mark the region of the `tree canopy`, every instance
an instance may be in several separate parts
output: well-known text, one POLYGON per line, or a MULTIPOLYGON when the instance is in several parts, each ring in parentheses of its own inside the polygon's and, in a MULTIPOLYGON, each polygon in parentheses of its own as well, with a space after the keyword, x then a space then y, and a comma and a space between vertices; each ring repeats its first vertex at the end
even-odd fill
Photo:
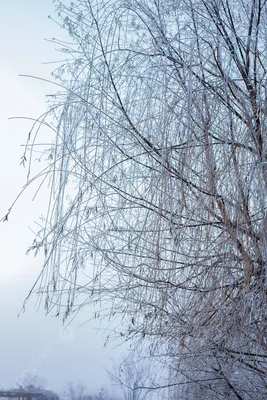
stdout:
POLYGON ((90 304, 101 304, 100 316, 105 315, 120 323, 114 334, 138 344, 146 343, 152 355, 163 359, 170 369, 170 387, 178 387, 179 398, 220 399, 226 398, 261 399, 267 394, 266 379, 266 259, 267 255, 266 234, 267 143, 266 130, 267 6, 264 0, 91 0, 79 0, 66 4, 55 1, 61 26, 70 34, 71 42, 62 44, 67 59, 54 73, 59 89, 47 114, 39 119, 33 130, 46 121, 47 115, 53 115, 56 120, 54 145, 50 148, 46 178, 50 181, 51 193, 46 216, 30 250, 44 250, 45 262, 37 286, 44 296, 45 309, 65 319, 90 304))

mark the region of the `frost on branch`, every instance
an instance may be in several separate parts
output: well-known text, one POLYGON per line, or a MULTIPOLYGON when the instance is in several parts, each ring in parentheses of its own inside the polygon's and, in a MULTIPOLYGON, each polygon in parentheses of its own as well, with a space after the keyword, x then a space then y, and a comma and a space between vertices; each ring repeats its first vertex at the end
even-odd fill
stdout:
POLYGON ((260 0, 138 1, 81 1, 66 6, 56 2, 62 25, 70 34, 74 45, 65 46, 69 59, 55 74, 63 89, 56 97, 54 112, 57 123, 55 143, 50 160, 51 197, 46 218, 32 249, 46 248, 46 259, 40 282, 41 290, 46 296, 46 309, 66 318, 88 304, 101 304, 102 314, 122 318, 122 325, 113 333, 137 344, 146 341, 152 353, 162 357, 172 369, 171 376, 179 388, 180 397, 190 389, 193 396, 204 399, 213 394, 242 399, 262 399, 266 393, 266 190, 267 186, 266 139, 266 3, 260 0))

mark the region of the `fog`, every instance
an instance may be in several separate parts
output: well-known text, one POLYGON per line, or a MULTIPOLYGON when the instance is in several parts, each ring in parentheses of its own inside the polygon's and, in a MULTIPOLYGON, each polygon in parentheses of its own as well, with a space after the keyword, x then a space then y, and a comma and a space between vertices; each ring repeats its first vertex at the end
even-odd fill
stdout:
MULTIPOLYGON (((40 270, 42 259, 24 255, 34 236, 31 230, 35 228, 35 223, 45 206, 45 189, 33 203, 33 189, 25 192, 15 206, 8 221, 0 225, 1 260, 0 275, 0 310, 1 330, 0 351, 1 355, 0 378, 0 387, 5 389, 14 388, 20 379, 27 373, 44 378, 47 388, 61 391, 68 380, 81 380, 93 392, 110 383, 104 368, 112 365, 110 358, 118 356, 122 350, 104 349, 104 336, 93 322, 77 328, 83 321, 91 317, 92 310, 81 316, 64 332, 61 321, 45 316, 42 306, 39 310, 33 299, 27 305, 26 309, 17 318, 23 303, 40 270)), ((8 118, 25 116, 35 118, 46 110, 45 95, 54 91, 53 87, 48 83, 22 77, 18 74, 28 74, 50 79, 50 74, 56 65, 41 63, 62 59, 62 55, 56 52, 54 44, 44 40, 54 36, 62 38, 64 34, 48 16, 53 14, 53 1, 15 0, 2 3, 0 19, 1 47, 0 76, 2 93, 0 118, 1 134, 0 164, 1 168, 0 181, 1 192, 0 205, 1 217, 3 217, 26 181, 27 170, 19 165, 23 150, 21 145, 25 143, 31 123, 21 119, 8 121, 8 118)))

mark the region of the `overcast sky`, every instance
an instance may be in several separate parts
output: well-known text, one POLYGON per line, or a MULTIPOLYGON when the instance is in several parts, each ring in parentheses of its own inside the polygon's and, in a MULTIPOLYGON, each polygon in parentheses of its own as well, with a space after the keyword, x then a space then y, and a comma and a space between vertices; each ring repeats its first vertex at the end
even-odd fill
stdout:
MULTIPOLYGON (((97 390, 104 384, 108 384, 108 380, 102 366, 110 367, 110 357, 119 357, 120 350, 105 349, 103 334, 96 333, 95 324, 91 323, 81 328, 77 328, 78 324, 90 314, 90 310, 71 326, 68 332, 62 332, 60 321, 45 317, 43 310, 37 311, 30 305, 24 314, 17 318, 24 299, 40 268, 40 259, 24 255, 33 238, 30 228, 34 228, 34 222, 44 210, 44 200, 41 195, 34 203, 31 199, 34 192, 28 191, 18 201, 7 223, 0 223, 0 247, 1 251, 0 272, 0 319, 1 323, 0 344, 1 363, 0 368, 0 387, 7 389, 15 386, 20 377, 28 371, 45 379, 48 388, 61 390, 68 380, 82 380, 91 390, 97 390)), ((1 137, 0 158, 1 173, 0 178, 1 195, 0 200, 0 213, 2 217, 26 181, 26 170, 19 165, 23 149, 21 145, 26 142, 28 132, 30 127, 29 123, 22 120, 8 120, 9 117, 18 116, 36 117, 46 110, 45 94, 53 92, 53 88, 50 84, 17 76, 21 74, 26 74, 49 78, 54 66, 41 63, 60 59, 61 55, 55 52, 55 45, 43 40, 55 37, 65 39, 64 33, 47 16, 53 13, 52 0, 9 0, 1 3, 0 23, 1 45, 0 73, 1 89, 0 126, 1 137)))

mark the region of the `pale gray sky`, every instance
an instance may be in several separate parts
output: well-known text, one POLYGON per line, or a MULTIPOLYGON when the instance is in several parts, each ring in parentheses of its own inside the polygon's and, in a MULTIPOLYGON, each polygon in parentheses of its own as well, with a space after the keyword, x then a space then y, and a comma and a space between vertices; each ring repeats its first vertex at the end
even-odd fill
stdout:
MULTIPOLYGON (((34 222, 45 209, 43 197, 38 197, 35 202, 30 201, 34 191, 30 190, 23 195, 13 211, 8 222, 0 225, 0 244, 1 252, 0 275, 0 319, 1 323, 0 344, 1 363, 0 368, 0 387, 9 388, 15 385, 19 377, 27 371, 46 379, 48 388, 60 390, 68 380, 81 380, 94 391, 109 383, 102 366, 110 366, 110 357, 119 357, 120 350, 105 349, 102 334, 96 335, 95 324, 91 323, 81 328, 77 328, 78 324, 91 313, 90 309, 86 314, 80 316, 80 320, 73 324, 69 332, 62 334, 60 321, 45 317, 42 309, 38 312, 30 305, 25 314, 17 318, 23 300, 40 269, 40 259, 25 255, 27 248, 31 243, 33 235, 28 227, 34 228, 34 222)), ((7 120, 13 116, 23 116, 36 117, 46 110, 45 94, 53 92, 53 87, 46 83, 19 77, 18 74, 28 74, 48 78, 55 65, 45 65, 41 62, 58 60, 63 56, 55 52, 54 45, 43 40, 52 37, 65 38, 64 34, 47 16, 54 13, 52 0, 12 0, 1 2, 0 25, 1 44, 0 73, 1 94, 0 121, 1 142, 0 153, 0 186, 1 190, 0 207, 1 218, 4 215, 26 180, 26 170, 19 166, 22 149, 21 144, 25 143, 30 125, 22 120, 7 120)))

